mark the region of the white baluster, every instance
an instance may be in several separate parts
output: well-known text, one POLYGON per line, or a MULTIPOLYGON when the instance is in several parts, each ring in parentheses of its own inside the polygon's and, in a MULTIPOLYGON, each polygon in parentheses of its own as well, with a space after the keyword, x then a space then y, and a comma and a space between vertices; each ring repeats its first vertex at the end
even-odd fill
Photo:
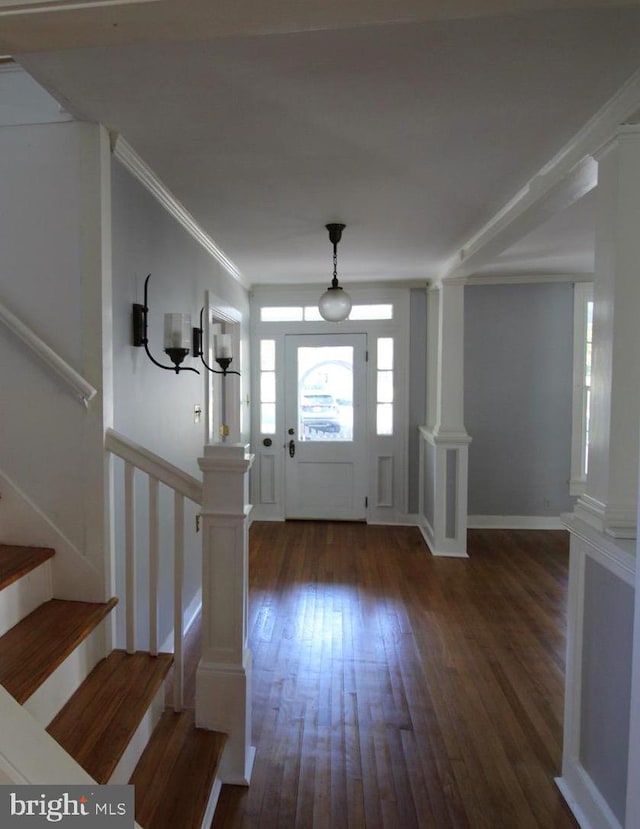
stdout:
POLYGON ((184 566, 184 496, 175 491, 174 496, 174 557, 174 686, 173 690, 174 700, 174 711, 179 712, 183 707, 183 662, 182 658, 183 638, 183 588, 184 566))
POLYGON ((135 538, 135 496, 134 485, 135 467, 130 462, 125 462, 124 478, 125 488, 124 494, 125 506, 125 581, 126 603, 126 649, 128 653, 135 653, 136 647, 136 583, 135 538))
POLYGON ((159 582, 158 505, 158 496, 159 484, 156 478, 149 476, 148 482, 149 486, 149 652, 156 657, 158 653, 158 604, 159 582))

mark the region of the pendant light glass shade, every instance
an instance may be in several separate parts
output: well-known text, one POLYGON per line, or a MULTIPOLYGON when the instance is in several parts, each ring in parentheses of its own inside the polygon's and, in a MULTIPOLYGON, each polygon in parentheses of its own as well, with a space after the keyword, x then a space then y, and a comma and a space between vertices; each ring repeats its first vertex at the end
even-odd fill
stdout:
POLYGON ((333 248, 333 277, 331 285, 321 297, 318 304, 319 313, 326 321, 339 322, 347 319, 352 307, 352 302, 348 293, 339 285, 337 275, 337 246, 345 226, 344 224, 334 223, 326 225, 333 248))
POLYGON ((320 314, 326 321, 337 322, 345 320, 348 316, 352 307, 352 302, 348 293, 343 288, 331 286, 321 297, 318 305, 320 314))

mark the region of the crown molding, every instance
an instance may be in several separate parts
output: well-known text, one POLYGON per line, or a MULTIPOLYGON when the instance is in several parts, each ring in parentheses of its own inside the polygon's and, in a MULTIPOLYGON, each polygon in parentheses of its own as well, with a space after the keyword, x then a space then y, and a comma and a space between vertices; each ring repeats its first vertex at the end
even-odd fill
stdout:
POLYGON ((640 114, 640 71, 637 71, 600 110, 596 113, 550 161, 546 164, 474 235, 451 257, 442 272, 442 280, 471 275, 556 212, 568 207, 597 185, 597 156, 623 126, 640 114))
POLYGON ((125 139, 118 135, 112 141, 112 151, 114 156, 158 201, 195 240, 200 243, 227 273, 247 290, 249 287, 239 269, 224 253, 213 240, 201 227, 180 201, 173 195, 160 179, 134 150, 125 139))
POLYGON ((18 3, 13 0, 0 0, 0 16, 18 15, 60 11, 71 11, 89 9, 94 7, 124 5, 137 5, 142 3, 159 2, 161 0, 22 0, 18 3))
POLYGON ((486 285, 556 283, 592 283, 594 279, 594 273, 560 273, 538 274, 533 273, 511 274, 488 274, 477 274, 470 276, 454 277, 443 280, 445 284, 482 285, 486 285))

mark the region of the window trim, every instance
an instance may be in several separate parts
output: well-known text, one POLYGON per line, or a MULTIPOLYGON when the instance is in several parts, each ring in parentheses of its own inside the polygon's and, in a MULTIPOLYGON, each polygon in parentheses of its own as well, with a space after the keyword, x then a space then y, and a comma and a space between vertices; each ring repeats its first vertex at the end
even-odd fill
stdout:
POLYGON ((585 466, 586 442, 586 425, 587 419, 585 385, 587 321, 587 307, 589 302, 593 302, 593 284, 585 282, 574 284, 574 319, 572 423, 570 496, 578 496, 586 492, 586 471, 585 466))

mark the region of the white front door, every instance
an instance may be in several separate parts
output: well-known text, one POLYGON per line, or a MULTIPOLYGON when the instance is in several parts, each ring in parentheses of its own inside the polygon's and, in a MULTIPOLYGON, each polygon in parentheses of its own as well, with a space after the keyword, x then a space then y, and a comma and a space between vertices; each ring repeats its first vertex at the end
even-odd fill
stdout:
POLYGON ((366 334, 322 334, 318 335, 286 335, 285 340, 285 410, 286 452, 285 464, 286 518, 361 520, 366 519, 366 334))

